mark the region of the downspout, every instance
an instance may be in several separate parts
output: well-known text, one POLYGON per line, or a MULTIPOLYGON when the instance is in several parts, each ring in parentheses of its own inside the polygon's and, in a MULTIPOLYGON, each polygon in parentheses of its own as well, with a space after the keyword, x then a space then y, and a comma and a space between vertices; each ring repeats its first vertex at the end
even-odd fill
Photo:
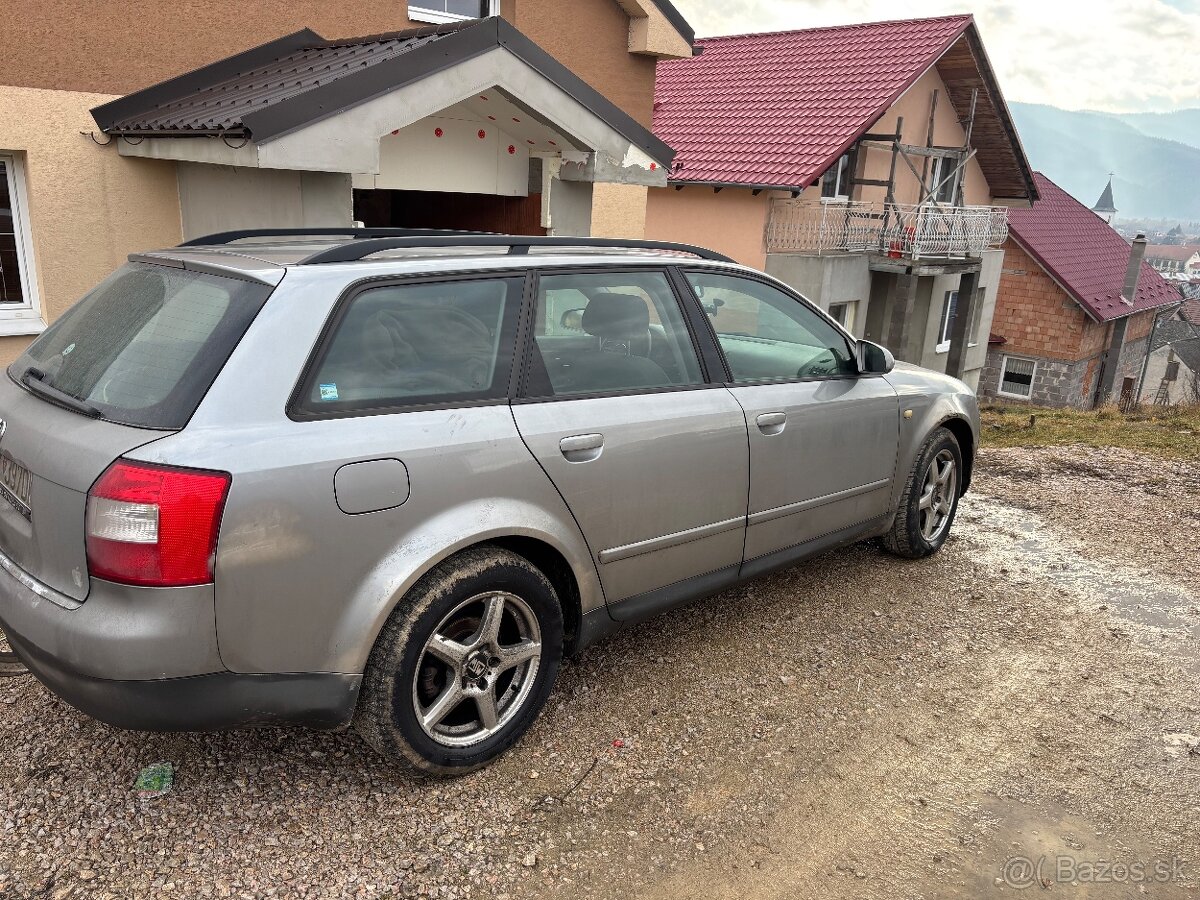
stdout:
POLYGON ((1142 394, 1144 387, 1144 381, 1148 366, 1149 356, 1161 322, 1161 316, 1156 316, 1147 342, 1147 351, 1144 355, 1135 393, 1135 402, 1139 404, 1142 402, 1142 394))
MULTIPOLYGON (((1101 374, 1097 389, 1094 405, 1098 407, 1108 400, 1111 395, 1120 361, 1120 355, 1123 348, 1125 335, 1131 312, 1114 321, 1109 345, 1104 354, 1101 374)), ((1147 244, 1144 234, 1138 233, 1132 244, 1124 284, 1122 289, 1121 302, 1133 306, 1147 244)))

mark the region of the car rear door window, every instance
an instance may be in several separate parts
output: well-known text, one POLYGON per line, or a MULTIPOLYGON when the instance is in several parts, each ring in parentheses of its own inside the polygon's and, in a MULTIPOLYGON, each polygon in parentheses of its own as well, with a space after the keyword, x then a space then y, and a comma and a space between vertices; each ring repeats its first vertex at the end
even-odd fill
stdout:
POLYGON ((702 384, 704 379, 680 306, 664 272, 590 272, 540 276, 534 323, 534 347, 528 394, 538 397, 659 389, 702 384))
POLYGON ((858 372, 848 339, 827 319, 792 296, 763 281, 713 272, 688 271, 686 277, 699 297, 736 382, 850 376, 858 372))
POLYGON ((74 306, 36 340, 8 371, 18 381, 32 377, 47 387, 89 405, 110 421, 146 427, 176 429, 185 425, 272 289, 267 285, 160 265, 136 263, 122 267, 74 306))
POLYGON ((418 405, 466 403, 506 398, 513 357, 517 316, 521 304, 523 277, 492 278, 383 285, 360 291, 342 305, 317 360, 302 385, 294 410, 302 416, 317 417, 330 414, 389 409, 418 405))

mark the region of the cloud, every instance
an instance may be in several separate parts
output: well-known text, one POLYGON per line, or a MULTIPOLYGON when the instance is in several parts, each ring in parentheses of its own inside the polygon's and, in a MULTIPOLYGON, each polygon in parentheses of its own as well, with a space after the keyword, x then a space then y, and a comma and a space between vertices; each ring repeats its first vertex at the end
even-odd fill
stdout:
POLYGON ((990 58, 1008 100, 1044 103, 1065 108, 1128 112, 1200 107, 1200 63, 1196 62, 1200 38, 1200 0, 998 0, 971 10, 965 0, 674 0, 701 36, 802 28, 950 14, 973 11, 990 58))

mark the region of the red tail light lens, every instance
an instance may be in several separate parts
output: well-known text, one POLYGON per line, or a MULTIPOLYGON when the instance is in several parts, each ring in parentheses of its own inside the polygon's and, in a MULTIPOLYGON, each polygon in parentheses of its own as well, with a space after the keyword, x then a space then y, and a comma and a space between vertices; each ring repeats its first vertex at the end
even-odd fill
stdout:
POLYGON ((231 479, 228 473, 193 470, 118 460, 105 471, 89 492, 86 517, 86 539, 89 573, 95 577, 131 585, 161 587, 205 584, 213 581, 213 563, 222 513, 231 479))

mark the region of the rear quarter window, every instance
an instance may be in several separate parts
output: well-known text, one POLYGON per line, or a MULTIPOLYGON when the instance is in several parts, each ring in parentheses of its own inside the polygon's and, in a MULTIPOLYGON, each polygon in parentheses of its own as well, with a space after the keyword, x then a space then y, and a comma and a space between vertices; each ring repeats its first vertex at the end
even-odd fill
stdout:
POLYGON ((294 398, 291 412, 297 418, 316 418, 427 405, 449 405, 506 398, 513 361, 516 326, 523 290, 524 276, 381 285, 361 290, 338 306, 328 332, 294 398))
POLYGON ((220 276, 136 262, 119 269, 60 318, 8 369, 18 384, 31 367, 41 373, 40 381, 98 409, 105 419, 131 425, 168 429, 184 427, 245 331, 270 294, 269 286, 220 276))

